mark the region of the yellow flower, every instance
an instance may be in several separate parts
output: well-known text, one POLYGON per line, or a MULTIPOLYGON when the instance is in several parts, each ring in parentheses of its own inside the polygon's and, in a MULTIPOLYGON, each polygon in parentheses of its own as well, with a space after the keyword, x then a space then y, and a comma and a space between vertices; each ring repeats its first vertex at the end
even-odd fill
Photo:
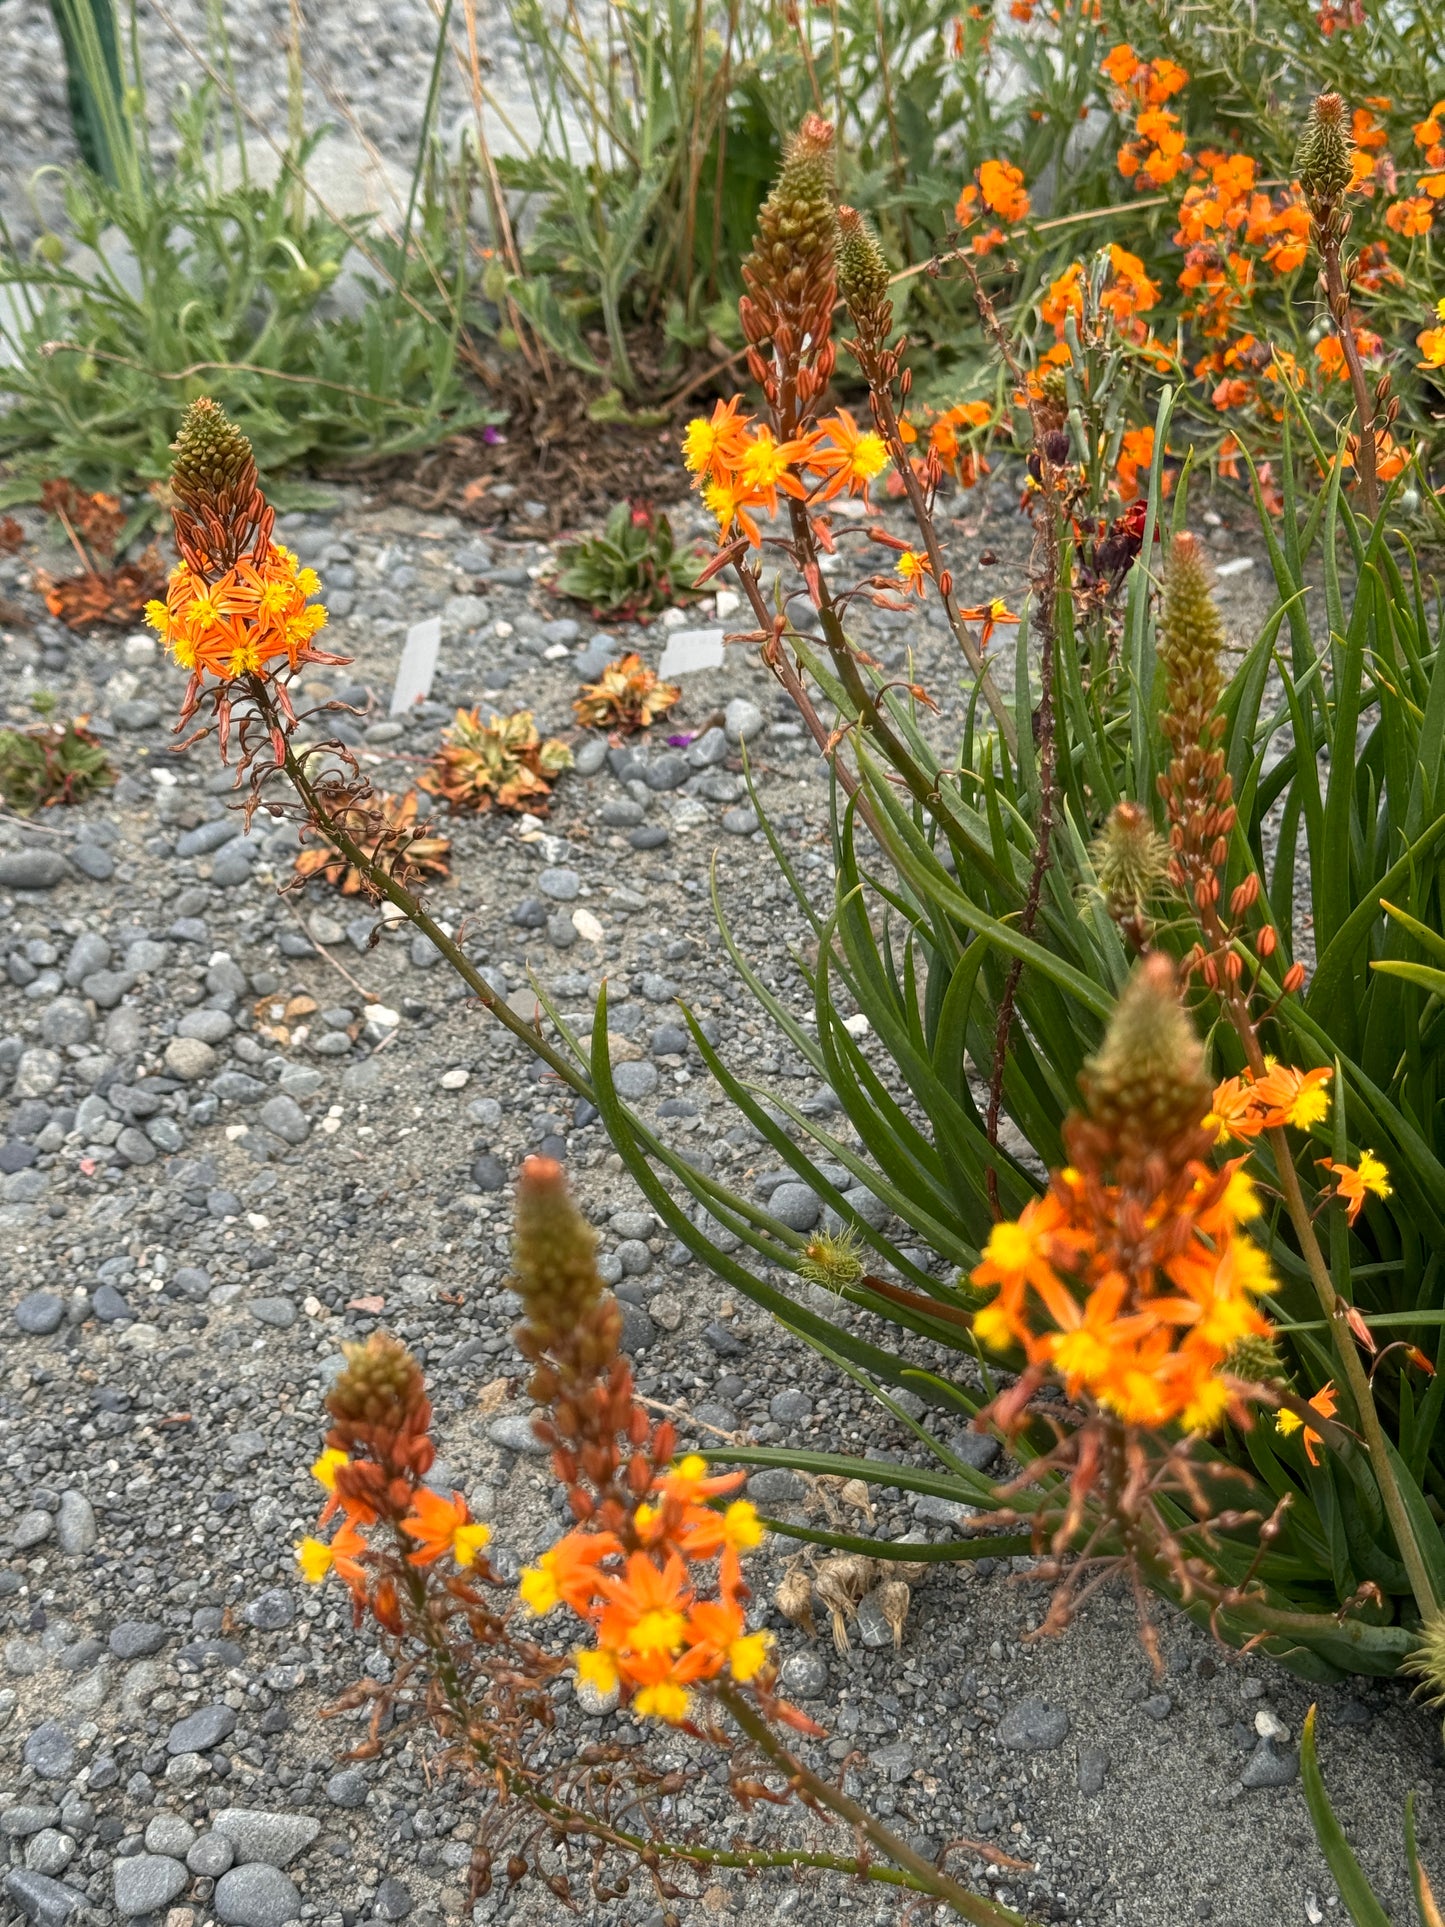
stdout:
POLYGON ((747 1683, 757 1675, 767 1663, 773 1635, 766 1631, 758 1631, 733 1640, 728 1648, 728 1664, 734 1678, 740 1683, 747 1683))
POLYGON ((327 1448, 310 1468, 312 1475, 329 1494, 336 1491, 336 1474, 340 1468, 350 1463, 350 1457, 347 1452, 334 1448, 327 1448))
POLYGON ((545 1616, 560 1602, 560 1593, 552 1569, 552 1554, 543 1552, 537 1566, 524 1568, 520 1575, 518 1589, 523 1604, 536 1616, 545 1616))
POLYGON ((725 1542, 739 1553, 753 1549, 760 1544, 765 1535, 755 1507, 749 1500, 736 1500, 725 1509, 723 1520, 725 1542))
POLYGON ((633 1625, 625 1643, 631 1652, 639 1654, 658 1651, 675 1652, 681 1647, 686 1629, 686 1619, 680 1611, 656 1608, 643 1613, 633 1625))
POLYGON ((305 1580, 310 1584, 320 1584, 331 1569, 333 1559, 332 1548, 326 1543, 312 1536, 306 1536, 296 1546, 297 1561, 305 1580))
POLYGON ((453 1555, 457 1565, 465 1569, 473 1565, 477 1555, 489 1542, 491 1536, 490 1529, 485 1523, 472 1522, 456 1528, 453 1538, 453 1555))
POLYGON ((604 1648, 592 1649, 582 1648, 573 1653, 574 1663, 579 1680, 590 1684, 599 1696, 605 1696, 615 1691, 618 1685, 618 1673, 614 1656, 604 1648))
POLYGON ((1212 1431, 1224 1415, 1229 1405, 1229 1389, 1217 1378, 1211 1378, 1199 1387, 1192 1402, 1185 1407, 1180 1420, 1187 1431, 1207 1432, 1212 1431))
POLYGON ((685 1689, 672 1680, 665 1680, 644 1687, 638 1691, 633 1702, 633 1710, 643 1717, 655 1717, 672 1724, 678 1724, 687 1717, 689 1697, 685 1689))

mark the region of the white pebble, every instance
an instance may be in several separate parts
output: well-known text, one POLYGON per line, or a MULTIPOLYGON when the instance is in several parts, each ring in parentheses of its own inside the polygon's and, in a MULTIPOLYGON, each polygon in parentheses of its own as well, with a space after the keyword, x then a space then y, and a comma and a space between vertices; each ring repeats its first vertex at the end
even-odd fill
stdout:
POLYGON ((441 1088, 448 1090, 459 1090, 465 1087, 469 1080, 469 1071, 463 1067, 455 1067, 444 1072, 440 1080, 441 1088))

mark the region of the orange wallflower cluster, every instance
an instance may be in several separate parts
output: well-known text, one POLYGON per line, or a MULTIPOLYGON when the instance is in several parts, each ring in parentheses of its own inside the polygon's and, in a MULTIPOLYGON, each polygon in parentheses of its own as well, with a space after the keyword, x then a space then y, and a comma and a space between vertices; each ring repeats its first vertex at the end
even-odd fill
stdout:
MULTIPOLYGON (((1315 344, 1314 356, 1321 379, 1345 381, 1349 379, 1349 371, 1342 345, 1337 335, 1332 333, 1323 337, 1315 344)), ((1384 345, 1379 335, 1366 328, 1357 326, 1354 330, 1355 341, 1362 359, 1368 361, 1379 358, 1384 345)))
POLYGON ((739 1683, 750 1683, 768 1668, 772 1637, 765 1631, 747 1631, 740 1555, 760 1544, 764 1532, 752 1503, 736 1498, 721 1511, 705 1502, 733 1494, 745 1479, 742 1472, 711 1477, 702 1458, 691 1455, 662 1471, 632 1517, 639 1543, 629 1552, 615 1532, 574 1530, 521 1574, 519 1593, 530 1610, 542 1616, 563 1603, 592 1628, 596 1643, 573 1654, 578 1677, 602 1695, 628 1687, 634 1712, 676 1724, 688 1717, 693 1687, 726 1673, 739 1683), (717 1561, 717 1597, 704 1596, 694 1569, 717 1561))
POLYGON ((982 475, 989 472, 989 465, 982 452, 960 436, 960 430, 985 430, 993 420, 993 406, 985 401, 979 400, 956 405, 934 419, 929 428, 929 449, 941 467, 966 488, 974 486, 982 475))
MULTIPOLYGON (((1125 430, 1115 466, 1115 480, 1121 500, 1126 503, 1136 500, 1147 483, 1154 456, 1155 430, 1151 424, 1125 430)), ((1163 492, 1168 495, 1173 477, 1166 471, 1163 480, 1163 492)))
POLYGON ((1445 298, 1437 304, 1436 312, 1441 325, 1426 329, 1417 335, 1416 343, 1422 353, 1419 366, 1429 369, 1445 368, 1445 298))
POLYGON ((268 671, 281 660, 294 671, 327 619, 325 606, 309 600, 321 590, 315 570, 301 566, 295 553, 271 541, 262 559, 247 555, 213 581, 206 581, 183 561, 171 572, 165 601, 152 600, 144 614, 180 667, 193 673, 207 673, 221 680, 268 671))
MULTIPOLYGON (((1149 338, 1148 328, 1141 318, 1153 308, 1159 299, 1159 285, 1149 277, 1139 256, 1112 242, 1105 247, 1110 269, 1099 297, 1101 308, 1109 314, 1122 337, 1143 345, 1149 338)), ((1062 342, 1069 316, 1081 317, 1084 305, 1084 265, 1076 260, 1052 281, 1040 304, 1040 316, 1062 342)))
POLYGON ((804 435, 779 443, 767 425, 754 426, 752 417, 740 416, 741 394, 724 403, 718 401, 710 417, 696 417, 688 424, 683 441, 684 461, 718 523, 720 541, 740 532, 754 548, 761 545, 762 536, 754 511, 777 514, 780 493, 798 500, 825 501, 843 493, 867 499, 869 483, 889 465, 888 447, 875 429, 861 429, 850 411, 841 408, 804 435), (810 485, 805 476, 809 469, 820 479, 810 485))
POLYGON ((1189 163, 1180 117, 1163 104, 1187 86, 1188 72, 1169 59, 1144 60, 1127 42, 1114 47, 1102 64, 1102 71, 1116 88, 1116 107, 1134 112, 1135 135, 1120 148, 1116 164, 1124 178, 1157 187, 1169 184, 1189 163))
MULTIPOLYGON (((1014 224, 1024 221, 1029 215, 1031 204, 1021 169, 1009 162, 989 158, 976 169, 973 181, 964 187, 955 208, 956 217, 961 225, 968 226, 980 217, 981 210, 986 209, 1002 220, 1014 224)), ((974 252, 985 252, 989 249, 974 241, 974 252)), ((988 246, 998 244, 990 239, 988 246)))
POLYGON ((1423 159, 1424 169, 1417 178, 1415 192, 1395 201, 1385 212, 1385 224, 1404 239, 1422 238, 1430 233, 1438 210, 1445 199, 1445 98, 1434 104, 1426 118, 1413 126, 1413 140, 1423 159))
POLYGON ((1222 1082, 1215 1090, 1208 1122, 1216 1127, 1220 1139, 1252 1140, 1265 1132, 1288 1125, 1308 1130, 1321 1121, 1329 1111, 1328 1085, 1334 1073, 1327 1067, 1301 1072, 1267 1059, 1265 1073, 1257 1078, 1250 1070, 1222 1082))
POLYGON ((1336 32, 1354 29, 1364 25, 1365 15, 1363 0, 1326 0, 1316 14, 1316 21, 1323 36, 1328 39, 1336 32))

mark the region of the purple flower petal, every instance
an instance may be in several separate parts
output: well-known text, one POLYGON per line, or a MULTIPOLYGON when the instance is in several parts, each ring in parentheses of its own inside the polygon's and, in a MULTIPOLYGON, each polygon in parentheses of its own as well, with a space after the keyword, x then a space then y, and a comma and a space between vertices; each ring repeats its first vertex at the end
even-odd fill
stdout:
POLYGON ((694 734, 690 732, 668 736, 666 740, 669 746, 682 749, 689 746, 694 741, 694 734))

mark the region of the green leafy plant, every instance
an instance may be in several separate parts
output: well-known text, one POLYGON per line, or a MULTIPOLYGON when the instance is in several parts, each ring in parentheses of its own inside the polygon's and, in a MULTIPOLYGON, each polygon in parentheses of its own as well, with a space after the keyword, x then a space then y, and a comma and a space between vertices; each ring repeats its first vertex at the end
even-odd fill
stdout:
POLYGON ((668 517, 642 504, 618 503, 610 512, 602 532, 561 548, 556 586, 561 592, 587 605, 595 619, 631 620, 655 613, 697 594, 697 579, 706 560, 695 547, 677 544, 668 517))
POLYGON ((77 803, 96 792, 114 784, 116 776, 102 745, 87 728, 85 717, 58 724, 41 723, 24 730, 0 728, 0 803, 23 816, 44 807, 77 803))
MULTIPOLYGON (((1351 1921, 1358 1927, 1391 1927, 1391 1918, 1380 1903, 1332 1809, 1320 1771, 1315 1734, 1316 1708, 1311 1706, 1304 1725, 1300 1753, 1301 1780, 1314 1831, 1351 1921)), ((1442 1927, 1442 1915, 1417 1850, 1413 1792, 1407 1797, 1404 1815, 1404 1833, 1407 1863, 1419 1927, 1442 1927)))
MULTIPOLYGON (((485 415, 462 375, 462 312, 468 288, 464 179, 445 180, 430 149, 430 107, 422 130, 406 223, 396 236, 327 215, 301 187, 315 140, 297 131, 268 187, 251 177, 243 142, 222 165, 224 79, 207 83, 175 109, 178 151, 165 167, 150 152, 140 93, 111 106, 107 174, 76 166, 64 178, 68 239, 48 234, 23 256, 0 225, 0 284, 13 291, 0 390, 10 400, 0 419, 0 456, 10 464, 3 499, 29 499, 58 471, 85 487, 117 491, 163 480, 183 407, 203 390, 224 396, 273 467, 322 466, 423 448, 485 415), (358 279, 367 298, 359 311, 334 305, 343 276, 358 279)), ((79 41, 80 56, 99 61, 92 35, 79 41)))

